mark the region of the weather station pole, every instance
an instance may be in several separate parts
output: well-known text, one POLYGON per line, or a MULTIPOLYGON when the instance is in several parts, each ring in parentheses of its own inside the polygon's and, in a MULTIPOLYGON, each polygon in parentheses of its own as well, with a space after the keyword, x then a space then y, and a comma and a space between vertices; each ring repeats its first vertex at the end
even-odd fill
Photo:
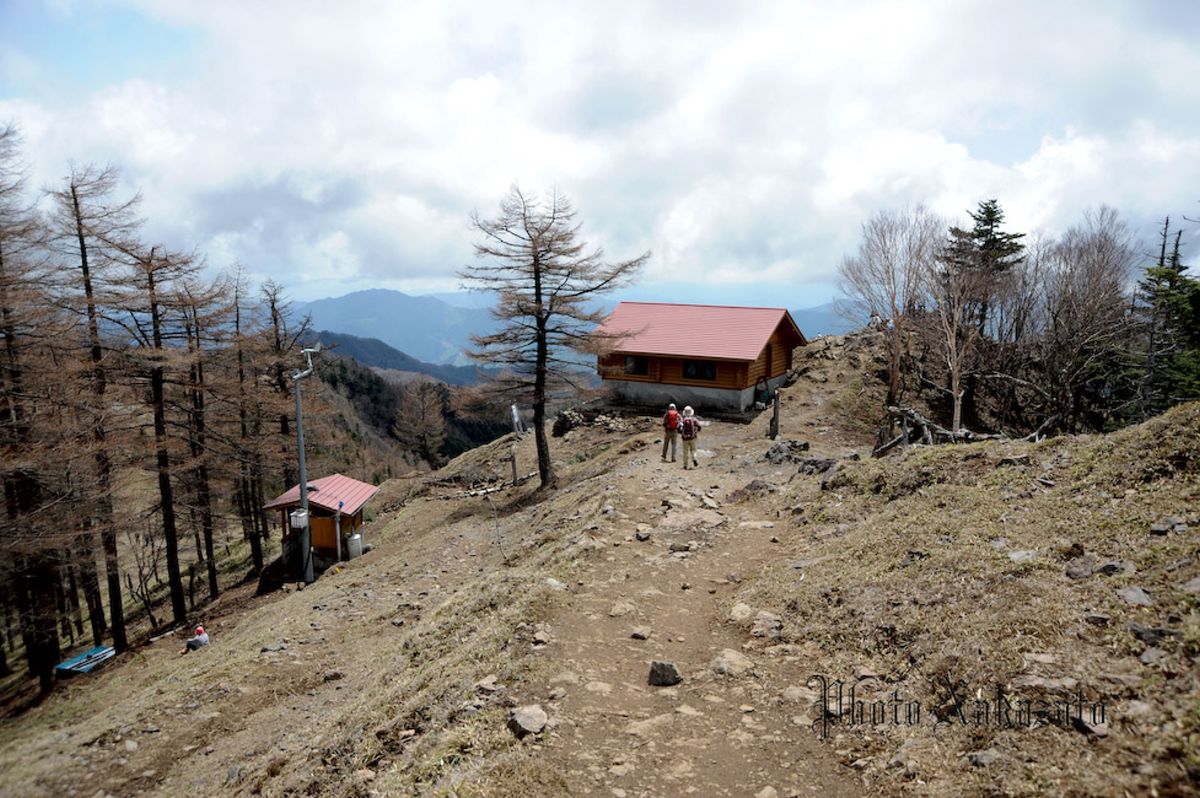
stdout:
POLYGON ((297 444, 298 450, 299 482, 300 504, 303 517, 303 525, 300 531, 300 545, 303 569, 303 581, 310 585, 314 580, 311 539, 311 519, 309 514, 308 488, 306 466, 300 381, 313 374, 312 354, 320 353, 320 342, 313 348, 306 348, 302 350, 307 362, 307 368, 302 371, 297 371, 292 374, 296 411, 297 444))

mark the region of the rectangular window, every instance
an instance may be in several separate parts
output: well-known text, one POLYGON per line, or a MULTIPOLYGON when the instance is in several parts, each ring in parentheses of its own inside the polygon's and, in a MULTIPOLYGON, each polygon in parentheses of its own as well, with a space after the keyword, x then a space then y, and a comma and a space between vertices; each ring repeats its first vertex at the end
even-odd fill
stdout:
POLYGON ((648 376, 648 358, 644 356, 634 356, 630 355, 625 357, 625 375, 644 376, 648 376))
POLYGON ((691 380, 716 381, 716 363, 712 361, 683 360, 683 378, 691 380))

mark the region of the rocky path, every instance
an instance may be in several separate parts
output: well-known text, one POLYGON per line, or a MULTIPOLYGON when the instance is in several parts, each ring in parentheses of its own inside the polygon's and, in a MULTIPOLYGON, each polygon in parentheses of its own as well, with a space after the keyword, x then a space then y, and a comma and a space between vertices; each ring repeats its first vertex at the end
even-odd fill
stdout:
POLYGON ((607 547, 582 580, 572 601, 551 621, 553 670, 548 687, 558 719, 558 744, 549 751, 577 794, 624 796, 749 796, 858 795, 863 788, 852 770, 837 762, 833 742, 822 742, 812 727, 812 693, 804 685, 820 654, 772 644, 778 621, 767 615, 730 620, 740 585, 800 534, 790 522, 780 517, 770 492, 727 504, 728 496, 756 477, 762 485, 782 485, 791 475, 761 460, 769 443, 754 434, 766 419, 752 427, 714 423, 704 432, 700 468, 684 471, 679 464, 661 463, 654 450, 618 470, 611 496, 603 500, 601 536, 607 547), (647 684, 652 660, 672 663, 683 679, 672 687, 647 684))

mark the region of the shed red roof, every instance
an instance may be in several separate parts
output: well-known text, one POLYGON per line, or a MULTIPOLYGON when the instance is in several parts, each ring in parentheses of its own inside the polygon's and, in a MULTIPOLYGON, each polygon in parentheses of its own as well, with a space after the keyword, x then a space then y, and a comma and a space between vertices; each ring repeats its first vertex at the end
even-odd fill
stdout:
POLYGON ((807 342, 786 309, 770 308, 637 302, 620 302, 597 332, 623 335, 613 343, 613 351, 624 353, 732 360, 756 360, 775 330, 783 322, 790 326, 801 344, 807 342))
MULTIPOLYGON (((310 488, 308 494, 309 504, 331 512, 337 512, 339 500, 344 503, 340 510, 344 514, 354 514, 372 497, 379 491, 379 487, 339 474, 335 474, 308 481, 310 488)), ((300 504, 299 484, 264 505, 264 509, 281 508, 300 504)))

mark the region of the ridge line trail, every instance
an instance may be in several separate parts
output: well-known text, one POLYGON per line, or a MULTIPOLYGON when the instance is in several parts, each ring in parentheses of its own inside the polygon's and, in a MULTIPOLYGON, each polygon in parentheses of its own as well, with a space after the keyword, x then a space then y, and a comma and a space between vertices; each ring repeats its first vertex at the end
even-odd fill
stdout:
MULTIPOLYGON (((573 597, 548 618, 553 640, 545 651, 551 705, 559 738, 547 751, 576 794, 627 796, 751 796, 770 786, 780 795, 860 795, 864 788, 854 772, 838 761, 836 740, 821 741, 811 724, 811 699, 784 698, 787 687, 803 687, 810 676, 821 671, 819 653, 782 645, 766 653, 778 640, 751 636, 749 626, 732 623, 728 614, 738 592, 768 561, 802 555, 811 533, 791 520, 784 502, 789 480, 816 480, 796 473, 795 464, 773 465, 762 458, 772 442, 765 436, 769 410, 750 424, 712 422, 699 437, 701 467, 684 471, 681 463, 660 462, 658 445, 647 445, 603 480, 613 486, 595 498, 603 547, 581 575, 573 597), (716 676, 709 664, 725 648, 749 655, 754 667, 740 676, 716 676), (651 660, 674 661, 685 680, 672 688, 646 684, 651 660), (776 491, 731 504, 725 498, 754 479, 769 483, 776 491), (650 627, 649 640, 631 639, 633 627, 650 627), (633 531, 652 527, 648 541, 637 541, 633 531), (670 547, 690 542, 693 550, 675 553, 670 547)), ((845 456, 847 449, 821 439, 820 399, 805 386, 791 389, 780 438, 812 440, 814 457, 845 456)))

